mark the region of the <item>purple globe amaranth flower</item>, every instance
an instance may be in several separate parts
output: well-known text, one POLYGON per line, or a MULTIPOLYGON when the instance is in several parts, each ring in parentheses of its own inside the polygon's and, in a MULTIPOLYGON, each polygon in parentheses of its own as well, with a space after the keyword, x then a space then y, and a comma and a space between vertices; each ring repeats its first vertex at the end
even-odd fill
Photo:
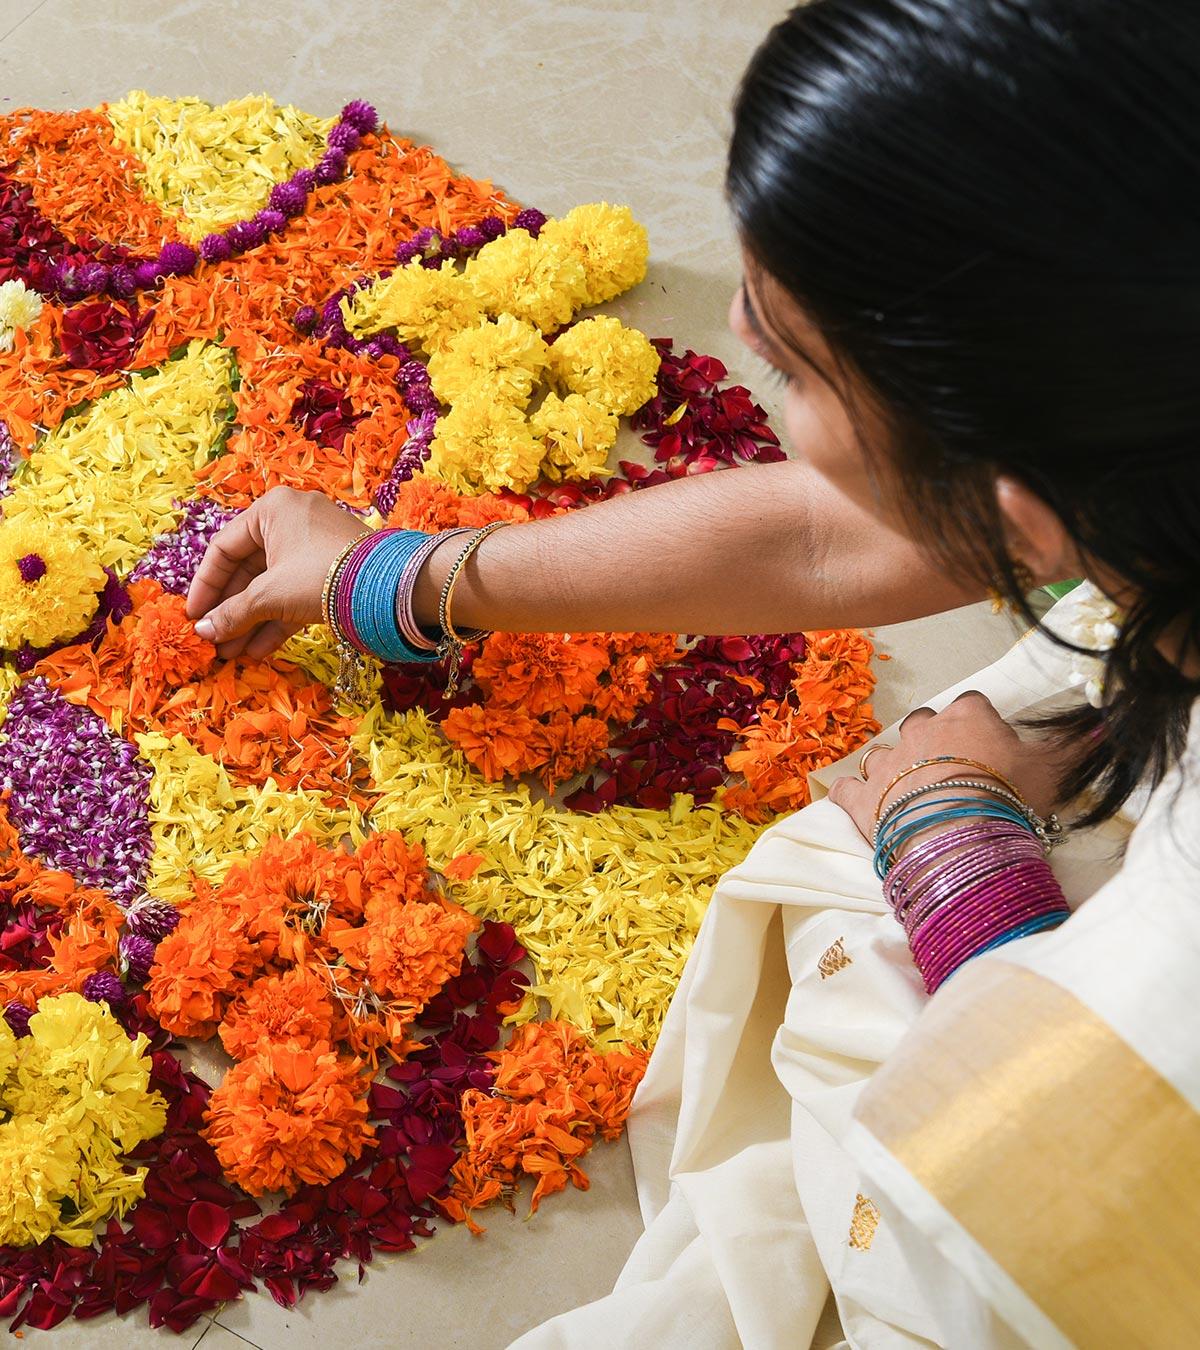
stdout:
POLYGON ((139 288, 148 289, 156 287, 160 282, 162 275, 157 261, 146 261, 138 264, 133 271, 136 284, 139 288))
POLYGON ((297 330, 304 334, 311 334, 315 329, 321 316, 313 305, 302 305, 296 311, 293 321, 297 330))
POLYGON ((14 1000, 10 1002, 5 1006, 3 1015, 14 1036, 19 1039, 30 1036, 29 1023, 34 1011, 22 1003, 14 1000))
POLYGON ((256 222, 260 225, 267 235, 279 232, 286 228, 288 217, 282 211, 268 207, 258 212, 255 218, 256 222))
POLYGON ((378 117, 377 112, 373 105, 363 100, 352 100, 343 107, 340 114, 341 122, 351 124, 361 135, 366 135, 376 131, 378 124, 378 117))
POLYGON ((210 233, 203 238, 200 245, 200 253, 204 260, 211 263, 215 263, 227 260, 232 256, 232 247, 227 237, 222 233, 210 233))
POLYGON ((290 182, 299 187, 307 194, 313 190, 317 183, 317 176, 315 170, 310 168, 303 168, 296 171, 292 176, 290 182))
POLYGON ((405 266, 418 256, 419 250, 414 241, 410 239, 397 246, 394 255, 396 260, 401 266, 405 266))
POLYGON ((181 276, 189 274, 197 264, 197 253, 192 247, 184 243, 171 241, 164 244, 159 254, 158 267, 167 274, 181 276))
POLYGON ((307 190, 295 181, 291 180, 276 184, 270 191, 267 208, 278 211, 287 217, 293 217, 302 213, 305 208, 307 197, 307 190))
POLYGON ((505 234, 507 228, 503 220, 496 216, 489 216, 479 223, 478 228, 487 241, 495 240, 505 234))
POLYGON ((17 452, 6 422, 0 421, 0 497, 7 495, 11 490, 11 478, 17 467, 17 452))
POLYGON ((95 1003, 106 1002, 115 1007, 123 1006, 127 996, 126 991, 119 978, 110 971, 98 971, 87 977, 82 988, 83 997, 95 1003))
POLYGON ((116 298, 126 299, 131 297, 137 289, 137 284, 133 268, 126 264, 120 263, 113 266, 109 274, 108 289, 109 294, 116 298))
POLYGON ((66 261, 59 261, 53 266, 51 278, 54 289, 63 300, 69 302, 75 299, 82 298, 83 292, 79 282, 78 269, 66 261))
POLYGON ((87 295, 95 295, 102 294, 108 287, 110 276, 110 270, 105 264, 98 262, 89 262, 80 267, 78 274, 78 285, 87 295))
POLYGON ((156 944, 177 928, 181 916, 179 910, 167 902, 146 897, 133 903, 126 914, 125 930, 127 935, 142 937, 156 944))
POLYGON ((420 229, 413 235, 411 241, 420 252, 425 252, 435 244, 440 248, 442 240, 441 234, 433 227, 426 226, 420 229))
POLYGON ((519 212, 513 222, 513 228, 525 229, 529 234, 536 238, 547 221, 546 215, 536 208, 525 208, 519 212))
POLYGON ((347 157, 343 151, 334 147, 326 151, 319 162, 316 169, 317 182, 323 184, 331 184, 337 182, 345 173, 347 165, 347 157))
POLYGON ((265 232, 260 224, 253 219, 236 222, 227 230, 226 235, 234 252, 244 252, 254 248, 261 244, 265 236, 265 232))
POLYGON ((20 558, 17 563, 18 570, 23 582, 30 584, 35 583, 45 576, 48 569, 44 560, 38 553, 30 553, 20 558))
POLYGON ((343 120, 335 125, 331 130, 327 139, 328 147, 348 152, 352 151, 357 148, 361 138, 357 129, 350 123, 343 120))
POLYGON ((138 983, 146 983, 155 957, 156 944, 146 937, 131 933, 125 933, 121 938, 119 944, 119 954, 122 971, 129 978, 138 983))
POLYGON ((481 247, 488 241, 488 237, 479 226, 463 226, 455 232, 454 239, 458 249, 472 251, 481 247))

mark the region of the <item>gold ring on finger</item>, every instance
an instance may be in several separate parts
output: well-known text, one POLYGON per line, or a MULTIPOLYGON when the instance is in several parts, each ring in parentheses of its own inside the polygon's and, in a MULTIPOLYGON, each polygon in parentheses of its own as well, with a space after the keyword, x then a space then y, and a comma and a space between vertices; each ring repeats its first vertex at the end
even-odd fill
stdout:
POLYGON ((894 749, 895 747, 879 743, 875 743, 868 747, 863 753, 860 758, 858 766, 858 773, 863 782, 867 781, 867 766, 870 756, 877 751, 894 749))

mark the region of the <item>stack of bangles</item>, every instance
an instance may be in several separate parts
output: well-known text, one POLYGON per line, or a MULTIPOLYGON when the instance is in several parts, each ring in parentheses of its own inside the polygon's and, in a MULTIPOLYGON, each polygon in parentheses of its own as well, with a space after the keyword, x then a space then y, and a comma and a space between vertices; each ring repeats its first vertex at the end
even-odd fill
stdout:
POLYGON ((1042 820, 1009 782, 988 766, 950 756, 915 763, 891 782, 882 794, 873 841, 875 871, 884 883, 885 897, 905 931, 916 964, 930 994, 970 958, 1024 936, 1059 926, 1071 913, 1046 858, 1062 834, 1055 816, 1042 820), (944 763, 969 765, 984 776, 948 778, 910 789, 882 806, 901 779, 920 769, 944 763))
POLYGON ((455 631, 450 614, 453 591, 465 564, 485 537, 508 522, 495 522, 479 529, 459 528, 435 534, 389 527, 366 534, 348 544, 329 570, 322 598, 322 613, 338 644, 342 660, 336 688, 345 695, 358 696, 361 690, 362 656, 388 663, 402 663, 448 661, 447 698, 456 691, 463 646, 489 636, 485 630, 455 631), (461 536, 462 546, 446 578, 439 599, 437 632, 432 634, 418 626, 412 608, 413 592, 423 564, 444 541, 461 536))

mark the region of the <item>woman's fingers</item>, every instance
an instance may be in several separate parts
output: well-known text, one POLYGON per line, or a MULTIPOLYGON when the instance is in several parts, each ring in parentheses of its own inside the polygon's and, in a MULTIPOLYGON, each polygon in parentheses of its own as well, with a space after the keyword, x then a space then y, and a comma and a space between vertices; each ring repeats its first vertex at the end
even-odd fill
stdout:
POLYGON ((195 623, 195 630, 199 636, 216 644, 224 657, 240 654, 245 642, 236 643, 238 639, 247 638, 259 624, 271 620, 271 584, 265 572, 255 577, 242 591, 223 599, 195 623))
POLYGON ((189 618, 196 619, 208 614, 227 594, 231 582, 244 566, 249 565, 261 572, 266 564, 258 510, 260 503, 256 502, 221 529, 211 541, 189 588, 186 609, 189 618))
POLYGON ((297 632, 301 631, 302 625, 290 625, 273 619, 261 625, 244 639, 244 644, 240 653, 250 660, 260 660, 271 654, 297 632))

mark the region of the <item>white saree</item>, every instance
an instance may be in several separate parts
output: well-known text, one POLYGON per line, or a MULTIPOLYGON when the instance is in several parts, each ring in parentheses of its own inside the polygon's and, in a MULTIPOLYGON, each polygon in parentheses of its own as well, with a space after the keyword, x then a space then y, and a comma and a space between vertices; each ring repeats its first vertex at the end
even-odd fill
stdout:
MULTIPOLYGON (((929 1000, 870 866, 869 850, 846 815, 825 799, 774 824, 717 888, 631 1115, 629 1130, 645 1227, 612 1294, 522 1336, 520 1350, 568 1347, 793 1348, 951 1346, 1193 1347, 1200 1339, 1200 786, 1183 766, 1151 798, 1136 829, 1128 817, 1066 842, 1052 862, 1075 913, 1059 930, 1025 938, 970 962, 929 1000)), ((967 687, 981 690, 1010 719, 1060 697, 1071 682, 1071 657, 1038 635, 931 703, 939 708, 967 687)), ((1069 622, 1078 594, 1059 603, 1052 620, 1069 622)))

